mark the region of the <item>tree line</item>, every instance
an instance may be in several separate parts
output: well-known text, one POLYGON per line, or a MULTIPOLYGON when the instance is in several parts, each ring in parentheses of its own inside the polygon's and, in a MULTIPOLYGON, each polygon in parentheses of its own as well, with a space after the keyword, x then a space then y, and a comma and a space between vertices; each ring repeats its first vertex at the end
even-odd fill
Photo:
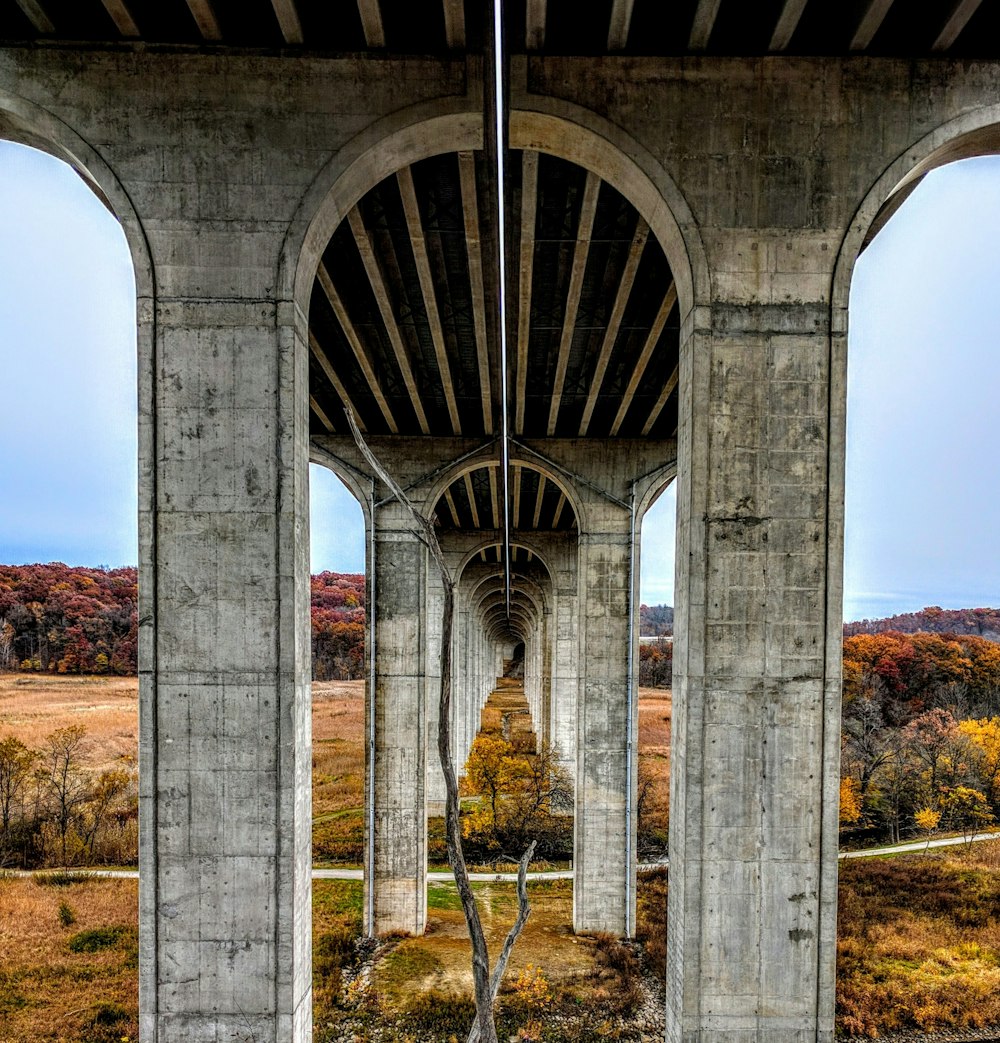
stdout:
POLYGON ((972 831, 990 824, 1000 815, 1000 644, 974 635, 941 633, 886 633, 849 635, 844 641, 843 681, 841 823, 849 838, 898 840, 905 836, 942 830, 972 831))
MULTIPOLYGON (((133 567, 113 569, 72 567, 58 562, 46 564, 0 565, 0 670, 60 674, 135 675, 137 671, 137 569, 133 567)), ((311 610, 313 675, 316 680, 357 679, 364 676, 365 616, 365 576, 324 572, 311 577, 311 610)))
POLYGON ((34 750, 12 735, 0 738, 0 867, 31 868, 48 865, 135 864, 138 851, 138 790, 135 757, 123 757, 113 767, 97 770, 93 765, 94 753, 83 726, 75 725, 54 730, 34 750))

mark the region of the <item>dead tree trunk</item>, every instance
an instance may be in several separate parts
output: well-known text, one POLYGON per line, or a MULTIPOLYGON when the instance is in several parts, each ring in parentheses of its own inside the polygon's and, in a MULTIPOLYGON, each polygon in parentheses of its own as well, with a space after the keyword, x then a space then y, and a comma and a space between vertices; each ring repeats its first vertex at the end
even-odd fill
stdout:
POLYGON ((470 934, 476 1015, 469 1037, 469 1043, 498 1043, 494 1014, 494 1004, 511 950, 527 919, 530 911, 526 888, 526 870, 535 846, 533 841, 520 860, 518 877, 519 914, 508 935, 491 978, 488 947, 470 881, 461 841, 459 789, 451 751, 452 641, 454 618, 454 580, 445 560, 432 523, 418 512, 398 484, 380 463, 365 441, 351 410, 347 408, 346 415, 356 444, 375 474, 388 488, 397 501, 407 509, 416 524, 414 535, 426 546, 439 570, 444 591, 438 731, 438 751, 446 786, 446 835, 448 855, 470 934))

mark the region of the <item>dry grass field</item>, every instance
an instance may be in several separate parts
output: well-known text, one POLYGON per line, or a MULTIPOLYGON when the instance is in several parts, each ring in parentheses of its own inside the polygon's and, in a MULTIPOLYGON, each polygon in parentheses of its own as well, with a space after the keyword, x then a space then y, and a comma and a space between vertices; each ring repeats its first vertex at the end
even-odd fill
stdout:
MULTIPOLYGON (((1000 841, 941 853, 848 862, 842 867, 838 957, 838 1029, 847 1036, 1000 1024, 1000 841)), ((54 884, 27 879, 0 879, 0 1043, 133 1043, 136 1037, 136 882, 107 880, 80 882, 68 873, 54 884)), ((314 940, 317 1040, 337 1040, 349 1024, 366 1040, 373 1025, 407 1024, 413 1040, 449 1039, 442 1026, 462 1020, 469 1011, 467 942, 455 891, 450 885, 432 885, 429 892, 430 926, 424 939, 391 941, 374 952, 354 947, 360 928, 360 883, 323 881, 314 890, 314 940)), ((534 912, 513 960, 504 1005, 506 1027, 534 1025, 524 1037, 549 1040, 624 1039, 622 1026, 640 1005, 648 1018, 649 983, 625 948, 574 937, 570 932, 571 884, 555 882, 531 887, 534 912)), ((136 680, 0 676, 0 735, 12 733, 34 746, 55 728, 79 721, 87 726, 96 765, 136 750, 136 680)), ((329 858, 349 853, 360 836, 362 818, 364 723, 362 683, 326 682, 314 686, 314 805, 317 854, 329 858)), ((639 727, 641 757, 653 769, 650 802, 666 815, 671 703, 669 691, 641 690, 639 727)), ((662 925, 666 910, 663 876, 648 881, 640 895, 640 930, 655 969, 663 962, 662 925)), ((494 949, 513 916, 513 887, 485 884, 480 896, 494 949)))
POLYGON ((138 745, 137 677, 121 678, 26 674, 0 674, 0 736, 12 734, 27 746, 37 749, 46 737, 56 729, 79 724, 87 729, 91 767, 102 770, 120 762, 124 758, 136 758, 138 745))
POLYGON ((0 879, 0 1043, 132 1043, 137 1037, 137 956, 138 882, 134 880, 89 880, 78 882, 69 874, 44 884, 31 879, 0 879))

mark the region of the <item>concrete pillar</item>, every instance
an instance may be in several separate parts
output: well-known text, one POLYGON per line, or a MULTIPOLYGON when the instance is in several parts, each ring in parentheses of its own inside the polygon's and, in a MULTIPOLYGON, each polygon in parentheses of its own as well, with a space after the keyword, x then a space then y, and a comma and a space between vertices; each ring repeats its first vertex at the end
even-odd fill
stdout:
POLYGON ((577 714, 580 662, 578 634, 579 630, 578 591, 569 585, 576 580, 575 572, 564 571, 559 574, 560 585, 553 591, 554 643, 550 735, 558 749, 560 763, 574 776, 576 771, 577 727, 577 714))
MULTIPOLYGON (((832 1039, 836 896, 839 678, 828 666, 827 647, 839 656, 839 603, 828 628, 828 548, 840 546, 828 516, 828 427, 831 380, 827 309, 823 304, 716 303, 681 350, 677 556, 668 926, 667 1039, 672 1041, 801 1043, 832 1039)), ((786 232, 774 241, 740 230, 727 262, 747 265, 746 275, 729 272, 725 284, 748 296, 754 287, 777 301, 776 286, 795 287, 798 298, 825 287, 823 244, 817 243, 815 259, 786 232), (787 258, 798 267, 792 274, 773 270, 787 258)))
POLYGON ((253 1037, 260 1043, 305 1041, 311 1033, 311 811, 307 512, 308 484, 305 351, 291 328, 280 327, 274 305, 238 298, 240 262, 243 236, 192 227, 175 233, 213 257, 214 269, 200 268, 191 253, 187 267, 180 247, 169 282, 181 298, 160 297, 156 315, 157 351, 151 399, 155 417, 142 417, 155 431, 156 474, 143 474, 144 605, 141 695, 141 1036, 148 1043, 253 1037))
POLYGON ((421 935, 426 925, 426 820, 425 787, 427 737, 425 697, 424 652, 426 637, 426 552, 409 530, 413 522, 397 504, 384 505, 376 515, 374 583, 378 608, 376 619, 376 671, 374 699, 367 712, 375 714, 374 817, 373 865, 367 865, 375 933, 397 931, 421 935))
POLYGON ((635 765, 629 771, 629 746, 635 746, 636 714, 629 714, 630 696, 628 681, 628 607, 631 585, 629 514, 618 506, 595 505, 592 529, 580 535, 580 609, 582 681, 577 715, 574 862, 574 930, 629 935, 634 923, 635 891, 634 827, 629 814, 635 788, 635 765))

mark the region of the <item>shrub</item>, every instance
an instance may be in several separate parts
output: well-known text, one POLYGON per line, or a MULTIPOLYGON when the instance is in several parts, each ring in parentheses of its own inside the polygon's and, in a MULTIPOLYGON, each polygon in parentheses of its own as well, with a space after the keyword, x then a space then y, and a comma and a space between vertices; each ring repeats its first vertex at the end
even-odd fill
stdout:
POLYGON ((116 925, 85 930, 77 933, 70 938, 68 944, 70 951, 77 953, 92 953, 115 947, 122 941, 135 934, 134 929, 121 925, 116 925))
POLYGON ((66 901, 61 901, 58 907, 57 915, 60 923, 63 927, 68 927, 76 922, 76 916, 71 906, 66 901))
POLYGON ((405 1016, 405 1030, 424 1043, 445 1043, 456 1036, 460 1039, 466 1039, 475 1015, 475 1007, 471 998, 431 990, 415 997, 407 1006, 405 1016))
POLYGON ((34 878, 35 882, 42 886, 63 887, 91 883, 95 878, 89 874, 84 872, 57 871, 37 874, 34 878))

